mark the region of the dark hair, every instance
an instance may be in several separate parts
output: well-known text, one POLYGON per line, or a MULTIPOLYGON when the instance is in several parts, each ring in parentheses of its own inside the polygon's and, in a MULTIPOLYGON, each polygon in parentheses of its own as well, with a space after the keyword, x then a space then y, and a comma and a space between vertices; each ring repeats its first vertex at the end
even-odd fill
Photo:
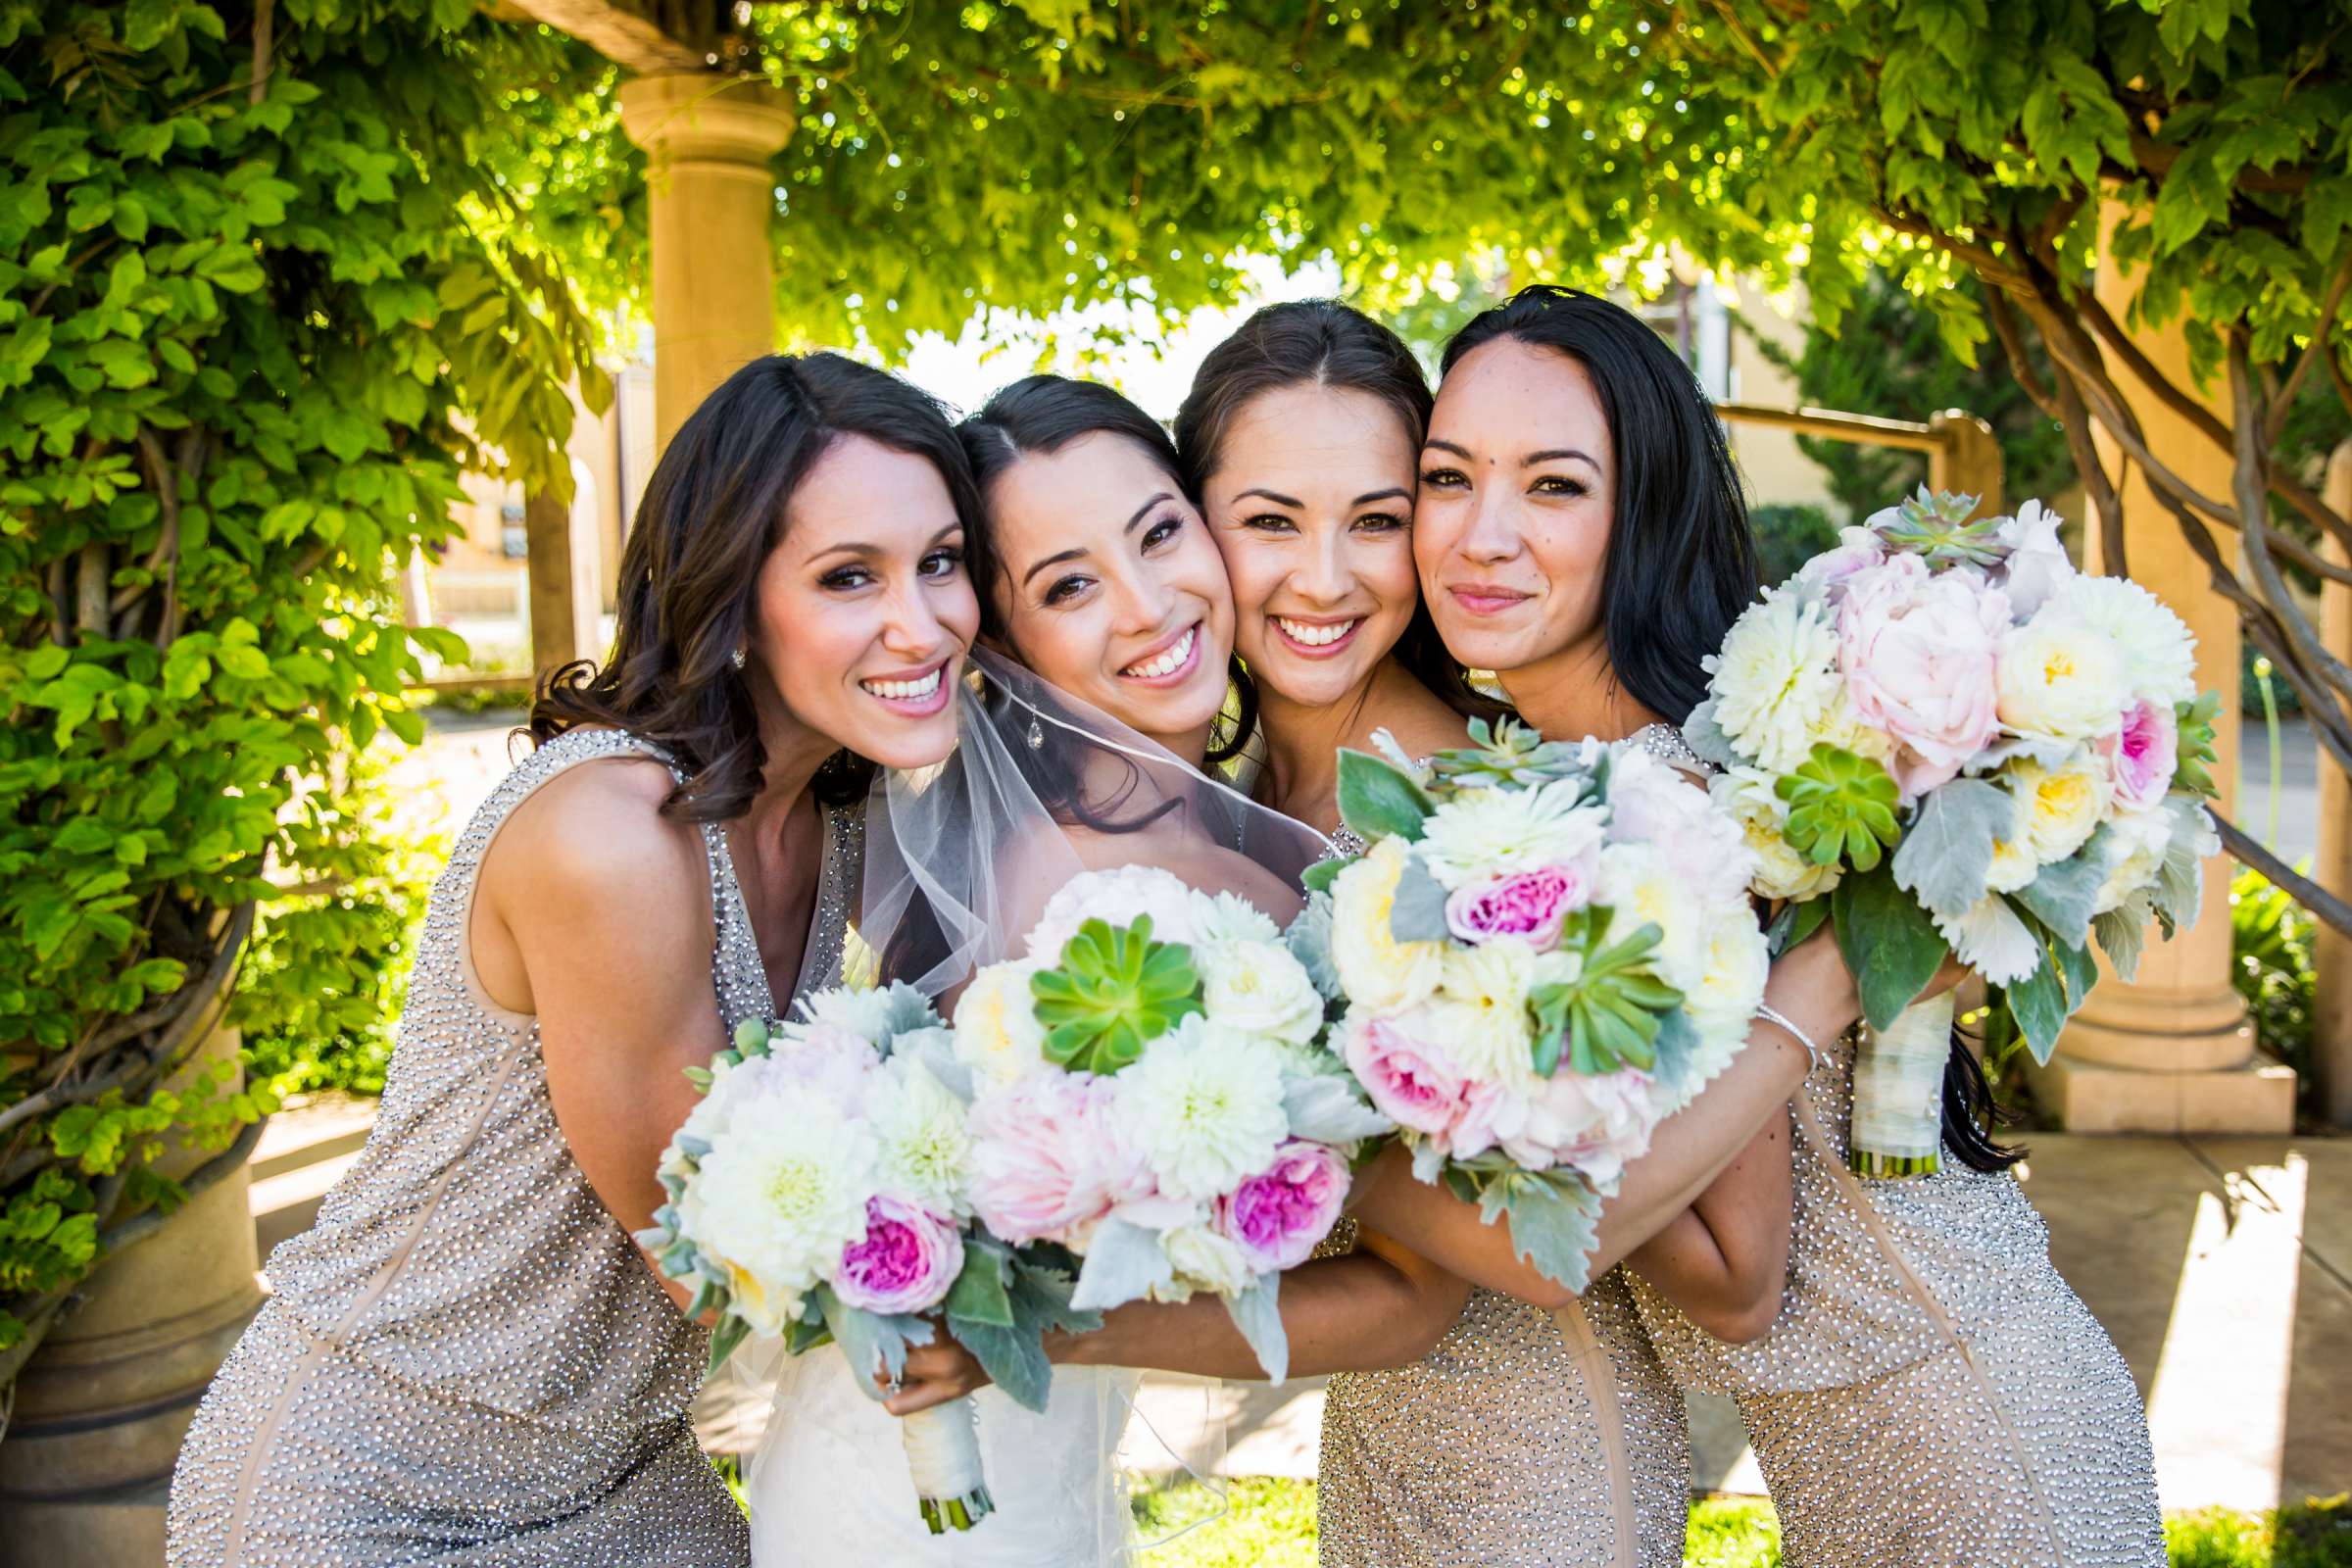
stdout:
MULTIPOLYGON (((1264 393, 1306 384, 1361 392, 1385 404, 1399 419, 1416 454, 1426 433, 1433 398, 1420 364, 1397 335, 1359 311, 1332 299, 1277 303, 1259 309, 1204 359, 1175 419, 1174 432, 1180 476, 1197 505, 1204 503, 1205 484, 1222 466, 1224 443, 1243 409, 1264 393)), ((1463 666, 1447 651, 1425 605, 1417 600, 1411 616, 1394 651, 1400 664, 1464 718, 1494 718, 1508 711, 1508 707, 1474 689, 1463 666)))
POLYGON ((1706 693, 1701 659, 1719 649, 1730 627, 1757 593, 1756 556, 1739 477, 1724 431, 1692 372, 1661 336, 1625 309, 1589 293, 1537 283, 1473 318, 1446 344, 1441 368, 1447 375, 1468 353, 1503 337, 1565 354, 1586 368, 1596 389, 1615 456, 1614 510, 1601 592, 1603 630, 1614 677, 1643 706, 1679 726, 1706 693))
MULTIPOLYGON (((746 676, 729 657, 751 633, 760 568, 782 535, 789 499, 823 454, 843 435, 858 435, 933 465, 968 530, 980 510, 964 449, 940 404, 906 381, 834 354, 760 357, 735 372, 700 405, 671 439, 652 475, 621 555, 615 646, 602 666, 581 660, 550 672, 535 696, 528 732, 541 743, 581 724, 612 724, 666 749, 687 776, 663 804, 662 811, 696 821, 723 820, 744 813, 759 789, 766 760, 746 676)), ((826 760, 812 786, 827 805, 862 799, 873 765, 845 749, 826 760)))
MULTIPOLYGON (((1164 429, 1133 402, 1104 385, 1052 374, 1036 374, 1005 386, 956 427, 983 501, 970 530, 969 570, 979 600, 983 632, 1004 640, 1006 630, 995 594, 1003 568, 985 498, 997 479, 1022 456, 1054 454, 1083 436, 1102 432, 1120 436, 1139 446, 1180 489, 1185 488, 1175 449, 1164 429)), ((1236 655, 1229 660, 1229 676, 1239 697, 1237 718, 1212 732, 1206 761, 1213 766, 1240 754, 1254 731, 1257 703, 1255 686, 1236 655)))
POLYGON ((1943 1141, 1968 1168, 1989 1173, 2007 1169, 2025 1157, 2028 1150, 1995 1142, 1990 1135, 1991 1129, 2016 1122, 2017 1116, 1997 1103, 1990 1084, 1978 1057, 1959 1028, 1955 1025, 1941 1089, 1941 1128, 1943 1141))

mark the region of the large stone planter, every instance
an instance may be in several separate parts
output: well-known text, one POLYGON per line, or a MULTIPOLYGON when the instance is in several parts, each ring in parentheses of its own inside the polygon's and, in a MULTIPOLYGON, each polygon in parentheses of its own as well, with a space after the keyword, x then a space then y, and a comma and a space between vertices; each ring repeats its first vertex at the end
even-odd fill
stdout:
MULTIPOLYGON (((209 1381, 261 1302, 247 1171, 241 1167, 195 1198, 154 1233, 102 1265, 82 1286, 83 1304, 51 1332, 18 1378, 15 1413, 0 1448, 0 1560, 57 1568, 142 1568, 162 1562, 165 1494, 178 1447, 209 1381)), ((235 1059, 236 1032, 219 1029, 201 1045, 183 1078, 214 1062, 235 1059)), ((172 1150, 157 1164, 170 1175, 184 1175, 206 1159, 204 1152, 172 1150)))

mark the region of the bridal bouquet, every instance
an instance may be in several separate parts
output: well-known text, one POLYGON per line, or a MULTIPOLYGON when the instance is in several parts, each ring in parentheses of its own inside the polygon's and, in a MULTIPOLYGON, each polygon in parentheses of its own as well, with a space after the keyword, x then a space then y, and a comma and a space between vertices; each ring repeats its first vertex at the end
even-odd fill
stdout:
POLYGON ((1472 726, 1473 747, 1439 754, 1418 769, 1400 755, 1341 754, 1340 804, 1346 821, 1370 847, 1353 861, 1326 861, 1309 874, 1318 891, 1297 933, 1347 1004, 1339 1051, 1377 1107, 1396 1121, 1420 1180, 1439 1180, 1509 1226, 1514 1251, 1570 1288, 1584 1289, 1599 1197, 1614 1193, 1626 1162, 1645 1152, 1652 1130, 1728 1063, 1743 1042, 1767 973, 1766 944, 1746 892, 1756 862, 1736 825, 1667 763, 1627 745, 1546 743, 1509 721, 1472 726))
POLYGON ((1304 1260, 1336 1222, 1348 1187, 1352 1145, 1389 1128, 1321 1047, 1325 1001, 1272 920, 1238 896, 1201 894, 1167 870, 1133 865, 1080 874, 1055 894, 1027 939, 1026 956, 980 969, 955 1009, 955 1052, 974 1076, 970 1202, 990 1234, 1009 1244, 1062 1247, 1080 1260, 1072 1306, 1098 1310, 1139 1299, 1185 1299, 1198 1291, 1220 1297, 1270 1378, 1285 1377, 1288 1348, 1277 1305, 1280 1272, 1304 1260))
MULTIPOLYGON (((955 1060, 946 1027, 919 993, 900 984, 878 990, 828 989, 803 1000, 803 1017, 773 1024, 748 1019, 710 1068, 688 1074, 705 1094, 667 1147, 659 1173, 668 1200, 637 1239, 667 1274, 694 1289, 690 1316, 717 1313, 710 1363, 714 1371, 748 1335, 781 1336, 790 1354, 837 1340, 861 1379, 878 1366, 899 1374, 908 1346, 931 1343, 939 1319, 1015 1399, 1042 1409, 1049 1372, 1040 1343, 1048 1329, 1099 1327, 1099 1318, 1069 1309, 1069 1276, 979 1234, 970 1226, 968 1077, 955 1060)), ((970 1528, 993 1509, 981 1469, 973 1408, 968 1397, 904 1418, 904 1438, 922 1515, 934 1533, 970 1528)))
POLYGON ((2097 977, 2088 947, 2094 935, 2121 975, 2132 975, 2151 917, 2169 934, 2198 912, 2202 858, 2219 849, 2206 809, 2217 696, 2195 692, 2193 638, 2155 596, 2127 578, 2082 574, 2068 562, 2053 514, 2031 501, 2014 516, 1969 520, 1975 500, 1922 491, 1868 520, 1743 614, 1708 664, 1712 687, 1687 728, 1692 747, 1724 768, 1713 787, 1761 859, 1755 892, 1788 903, 1773 931, 1785 946, 1829 920, 1859 985, 1870 1035, 1856 1068, 1852 1161, 1865 1175, 1920 1175, 1936 1168, 1940 1085, 1953 1008, 1949 995, 1912 1005, 1948 953, 2001 988, 2028 1045, 2042 1061, 2097 977))

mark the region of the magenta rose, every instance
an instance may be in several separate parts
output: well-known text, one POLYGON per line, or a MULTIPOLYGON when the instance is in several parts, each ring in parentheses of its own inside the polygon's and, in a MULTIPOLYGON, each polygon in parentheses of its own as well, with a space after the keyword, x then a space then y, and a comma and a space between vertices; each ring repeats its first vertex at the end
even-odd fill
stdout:
POLYGON ((920 1313, 942 1301, 963 1267, 964 1249, 958 1228, 916 1205, 891 1197, 878 1196, 868 1200, 866 1237, 846 1248, 832 1283, 835 1293, 846 1305, 884 1314, 920 1313))
POLYGON ((1459 889, 1447 898, 1445 908, 1448 930, 1465 942, 1479 945, 1503 935, 1521 939, 1538 952, 1548 951, 1557 944, 1564 915, 1590 903, 1597 871, 1597 853, 1589 853, 1566 864, 1510 874, 1459 889))
POLYGON ((2127 711, 2119 731, 2094 743, 2108 767, 2117 804, 2125 810, 2143 810, 2157 804, 2167 794, 2178 766, 2178 724, 2172 707, 2140 698, 2127 711))
POLYGON ((992 1233, 1014 1244, 1040 1240, 1074 1244, 1118 1202, 1150 1194, 1152 1179, 1134 1154, 1122 1148, 1110 1125, 1111 1081, 1085 1074, 1046 1070, 984 1093, 973 1106, 966 1125, 973 1141, 971 1188, 974 1208, 992 1233))
POLYGON ((1351 1016, 1345 1025, 1342 1054, 1347 1063, 1381 1111, 1404 1127, 1434 1136, 1446 1132, 1463 1111, 1466 1083, 1462 1074, 1443 1048, 1411 1037, 1393 1020, 1376 1016, 1351 1016))
POLYGON ((1281 1145, 1269 1169, 1247 1179, 1212 1205, 1212 1229, 1237 1245, 1257 1273, 1287 1269, 1304 1261, 1338 1219, 1349 1183, 1348 1165, 1332 1147, 1295 1138, 1281 1145))
POLYGON ((1907 799, 1946 782, 1993 739, 1998 725, 1995 661, 2001 636, 2011 627, 2007 599, 1978 574, 1960 567, 1933 575, 1922 558, 1904 553, 1848 577, 1838 619, 1840 667, 1856 716, 1892 738, 1897 748, 1891 770, 1907 799))

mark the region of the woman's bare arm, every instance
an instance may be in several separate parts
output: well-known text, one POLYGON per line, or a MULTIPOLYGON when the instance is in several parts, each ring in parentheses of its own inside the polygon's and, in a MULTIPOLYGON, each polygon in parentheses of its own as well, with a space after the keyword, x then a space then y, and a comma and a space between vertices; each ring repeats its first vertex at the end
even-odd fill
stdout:
POLYGON ((1627 1262, 1695 1323, 1717 1339, 1740 1344, 1761 1337, 1778 1315, 1786 1288, 1791 1222, 1791 1140, 1788 1116, 1775 1118, 1683 1214, 1628 1255, 1627 1262))
MULTIPOLYGON (((671 782, 660 765, 599 762, 580 765, 541 788, 513 814, 488 853, 481 872, 471 936, 477 948, 497 946, 518 958, 528 995, 492 997, 537 1017, 551 1102, 568 1146, 596 1195, 625 1231, 644 1228, 664 1199, 656 1171, 666 1143, 698 1099, 683 1069, 706 1064, 725 1041, 710 977, 713 930, 707 864, 699 828, 657 814, 671 782)), ((686 1293, 657 1270, 656 1275, 683 1306, 686 1293)))

